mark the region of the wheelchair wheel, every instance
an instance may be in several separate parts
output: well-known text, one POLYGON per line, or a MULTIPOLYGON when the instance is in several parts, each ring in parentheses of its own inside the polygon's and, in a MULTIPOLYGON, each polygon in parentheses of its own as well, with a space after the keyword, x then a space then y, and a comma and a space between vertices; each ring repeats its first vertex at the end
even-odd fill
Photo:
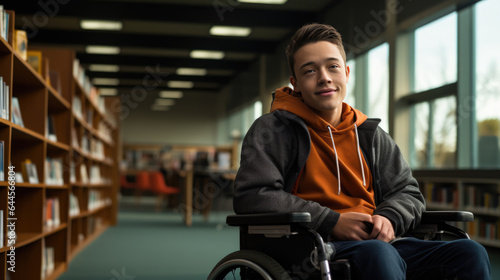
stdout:
POLYGON ((228 255, 218 263, 209 275, 208 280, 242 279, 243 280, 291 280, 289 275, 280 264, 270 257, 262 252, 250 250, 243 250, 234 252, 228 255))

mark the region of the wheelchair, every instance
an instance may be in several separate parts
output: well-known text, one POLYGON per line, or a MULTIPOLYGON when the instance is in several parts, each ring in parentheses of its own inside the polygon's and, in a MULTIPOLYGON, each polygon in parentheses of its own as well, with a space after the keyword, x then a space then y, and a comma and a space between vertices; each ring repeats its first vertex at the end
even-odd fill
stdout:
MULTIPOLYGON (((226 223, 231 226, 238 226, 240 230, 240 250, 232 253, 223 258, 213 269, 207 280, 239 279, 254 280, 266 280, 319 279, 323 280, 332 279, 351 280, 351 268, 348 260, 344 259, 333 261, 329 261, 334 255, 334 251, 328 243, 324 242, 322 238, 316 231, 305 228, 304 224, 310 222, 311 218, 309 212, 294 212, 290 213, 275 213, 231 215, 226 218, 226 223)), ((426 240, 444 240, 462 238, 469 238, 468 234, 461 229, 448 223, 470 222, 474 220, 474 216, 471 212, 463 211, 427 211, 423 213, 420 225, 411 232, 411 236, 426 240)))

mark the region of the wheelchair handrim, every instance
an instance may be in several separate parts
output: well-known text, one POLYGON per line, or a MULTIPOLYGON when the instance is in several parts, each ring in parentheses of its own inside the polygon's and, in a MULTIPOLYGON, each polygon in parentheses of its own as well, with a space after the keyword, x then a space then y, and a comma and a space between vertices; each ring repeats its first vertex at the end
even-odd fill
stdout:
MULTIPOLYGON (((222 264, 214 271, 213 271, 212 275, 219 276, 221 272, 224 272, 229 271, 236 268, 245 266, 250 268, 254 270, 256 272, 262 277, 266 280, 273 280, 273 278, 267 273, 265 269, 258 265, 253 262, 243 259, 232 259, 222 264)), ((214 279, 213 277, 209 277, 208 280, 210 280, 214 279)))

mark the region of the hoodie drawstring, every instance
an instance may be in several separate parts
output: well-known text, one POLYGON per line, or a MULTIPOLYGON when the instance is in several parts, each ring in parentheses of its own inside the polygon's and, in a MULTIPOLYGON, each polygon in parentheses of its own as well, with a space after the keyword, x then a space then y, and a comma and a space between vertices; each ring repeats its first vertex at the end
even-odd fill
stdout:
MULTIPOLYGON (((328 130, 329 131, 335 156, 337 173, 338 187, 338 195, 340 195, 341 190, 341 186, 340 171, 339 166, 338 157, 335 145, 332 131, 330 126, 327 126, 328 130)), ((359 138, 358 133, 357 126, 358 125, 354 124, 355 130, 357 148, 358 158, 360 163, 363 182, 363 186, 366 186, 366 183, 364 169, 362 160, 361 155, 359 143, 359 138)))
POLYGON ((332 131, 330 126, 327 126, 327 127, 329 131, 332 143, 332 144, 334 151, 336 162, 337 173, 338 187, 338 195, 340 195, 341 189, 340 171, 339 167, 338 158, 338 157, 335 145, 333 136, 332 131))

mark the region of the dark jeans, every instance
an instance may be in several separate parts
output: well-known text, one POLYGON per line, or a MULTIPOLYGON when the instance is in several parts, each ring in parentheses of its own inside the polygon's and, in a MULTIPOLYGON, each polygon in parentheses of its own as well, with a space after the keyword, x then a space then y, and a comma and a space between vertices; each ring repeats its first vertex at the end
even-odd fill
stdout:
POLYGON ((491 271, 489 259, 485 248, 476 242, 468 239, 462 239, 451 241, 425 241, 414 238, 405 238, 391 244, 376 240, 358 241, 342 241, 332 242, 336 252, 334 259, 349 259, 352 269, 353 279, 422 279, 426 280, 437 279, 477 279, 486 280, 491 279, 491 271))

